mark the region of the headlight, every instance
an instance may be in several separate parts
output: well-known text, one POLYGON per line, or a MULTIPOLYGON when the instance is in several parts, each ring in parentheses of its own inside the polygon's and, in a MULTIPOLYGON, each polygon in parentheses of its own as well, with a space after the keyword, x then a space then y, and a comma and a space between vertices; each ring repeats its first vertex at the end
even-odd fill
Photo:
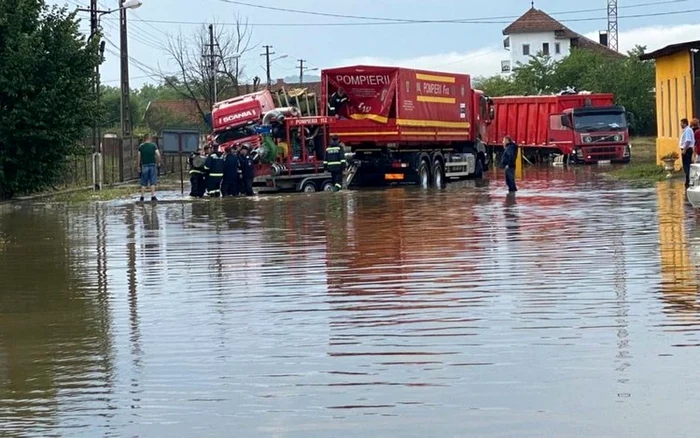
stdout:
POLYGON ((586 143, 591 143, 592 141, 592 137, 590 136, 584 136, 583 138, 583 142, 586 143))
POLYGON ((623 136, 619 134, 614 136, 614 140, 617 142, 619 142, 623 140, 623 136))

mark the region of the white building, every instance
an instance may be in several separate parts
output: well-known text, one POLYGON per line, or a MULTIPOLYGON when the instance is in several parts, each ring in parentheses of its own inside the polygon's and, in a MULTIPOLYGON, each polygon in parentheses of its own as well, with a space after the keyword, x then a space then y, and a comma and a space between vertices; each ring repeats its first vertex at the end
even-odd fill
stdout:
POLYGON ((533 7, 502 31, 505 36, 504 46, 510 53, 510 59, 502 61, 502 73, 509 73, 521 63, 525 64, 529 62, 531 57, 539 54, 548 55, 556 60, 560 60, 568 56, 573 48, 581 48, 589 50, 596 50, 614 56, 622 56, 607 47, 607 33, 601 33, 601 40, 602 44, 589 39, 571 30, 544 12, 533 7))

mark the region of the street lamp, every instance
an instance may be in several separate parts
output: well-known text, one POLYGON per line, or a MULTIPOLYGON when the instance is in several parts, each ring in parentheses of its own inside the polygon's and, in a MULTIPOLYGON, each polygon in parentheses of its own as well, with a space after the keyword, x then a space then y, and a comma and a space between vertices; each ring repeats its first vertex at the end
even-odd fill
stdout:
MULTIPOLYGON (((97 10, 98 0, 91 0, 90 4, 90 8, 78 8, 77 11, 90 13, 91 31, 88 40, 88 44, 99 31, 99 21, 102 16, 110 14, 119 11, 131 9, 137 9, 143 5, 143 0, 125 0, 119 8, 108 10, 97 10)), ((100 190, 102 184, 101 141, 99 127, 96 120, 93 124, 93 180, 95 190, 100 190)), ((105 43, 106 42, 102 41, 99 48, 100 52, 100 63, 96 64, 94 72, 95 78, 94 90, 98 107, 100 102, 100 75, 99 66, 104 55, 105 43)))

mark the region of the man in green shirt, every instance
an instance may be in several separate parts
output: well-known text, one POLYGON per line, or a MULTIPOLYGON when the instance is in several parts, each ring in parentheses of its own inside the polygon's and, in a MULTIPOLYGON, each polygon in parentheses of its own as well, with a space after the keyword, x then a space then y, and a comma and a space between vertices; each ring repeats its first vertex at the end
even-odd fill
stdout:
POLYGON ((144 202, 144 196, 145 188, 149 186, 151 193, 151 201, 157 201, 156 194, 156 188, 158 172, 158 167, 161 161, 161 156, 156 144, 154 143, 150 134, 144 138, 144 142, 139 146, 138 155, 138 163, 140 171, 141 194, 140 201, 144 202))

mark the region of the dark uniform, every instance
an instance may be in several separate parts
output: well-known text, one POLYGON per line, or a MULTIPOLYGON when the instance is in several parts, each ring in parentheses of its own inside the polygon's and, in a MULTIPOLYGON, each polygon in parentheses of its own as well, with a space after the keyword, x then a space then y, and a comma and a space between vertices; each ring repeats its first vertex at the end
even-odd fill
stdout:
POLYGON ((207 185, 206 183, 207 192, 210 197, 219 197, 221 194, 221 182, 224 175, 224 165, 225 163, 220 152, 210 154, 205 163, 205 169, 207 172, 207 185))
POLYGON ((501 160, 501 166, 505 168, 505 175, 506 183, 511 194, 517 191, 515 180, 515 173, 517 153, 517 145, 511 141, 506 147, 501 160))
POLYGON ((237 196, 239 193, 238 185, 239 157, 237 153, 233 152, 227 154, 224 160, 224 173, 222 185, 222 196, 237 196))
POLYGON ((334 187, 334 191, 338 191, 342 189, 342 181, 343 171, 346 165, 345 152, 342 143, 338 142, 338 137, 334 136, 326 151, 324 162, 324 168, 331 173, 332 182, 334 187))
POLYGON ((205 183, 205 171, 204 166, 205 158, 198 153, 192 153, 188 159, 191 188, 189 196, 194 197, 203 197, 206 188, 205 183))
POLYGON ((344 92, 342 95, 338 92, 334 92, 330 97, 328 103, 328 116, 335 116, 339 114, 342 108, 349 100, 348 96, 344 92))
POLYGON ((253 196, 254 165, 253 159, 250 155, 246 154, 247 155, 239 155, 239 165, 241 170, 242 180, 242 191, 248 196, 253 196))

